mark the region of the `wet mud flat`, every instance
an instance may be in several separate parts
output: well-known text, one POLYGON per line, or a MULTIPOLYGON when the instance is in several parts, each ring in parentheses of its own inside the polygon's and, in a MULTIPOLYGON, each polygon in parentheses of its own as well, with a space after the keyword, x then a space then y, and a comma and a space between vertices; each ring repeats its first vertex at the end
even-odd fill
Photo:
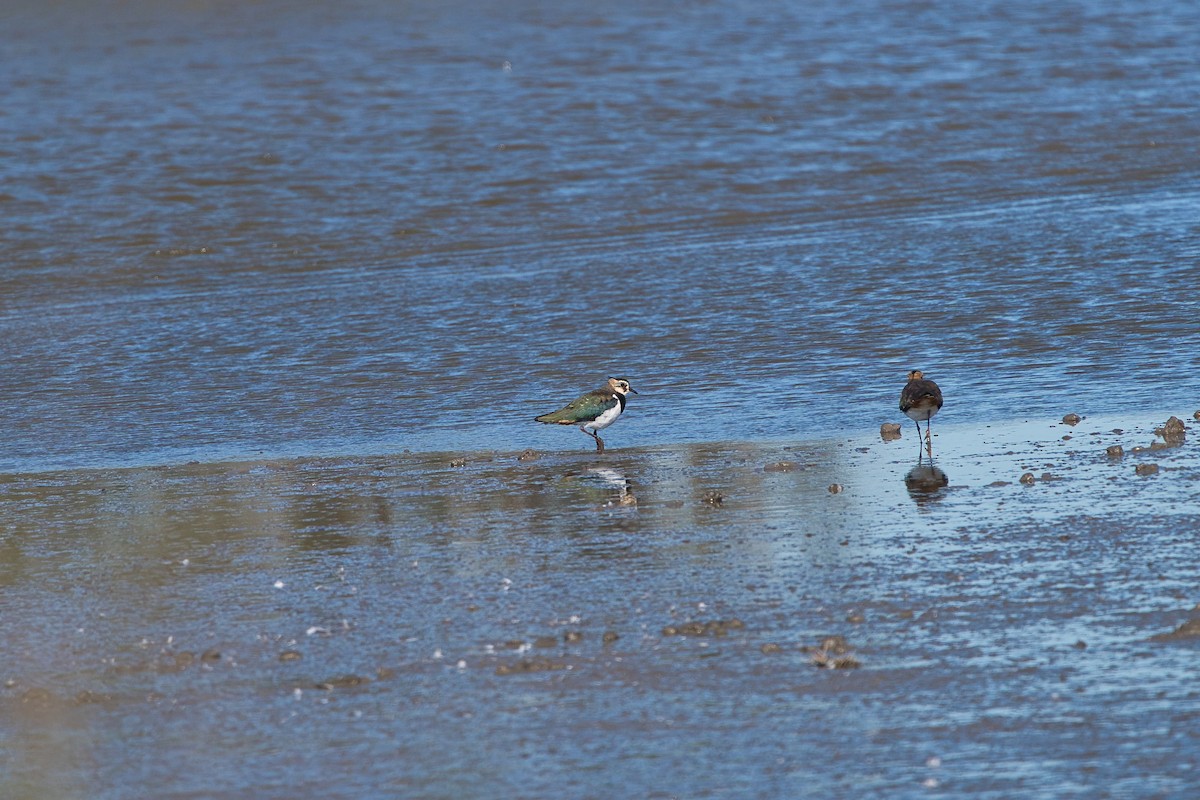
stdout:
POLYGON ((1200 696, 1193 679, 1200 640, 1200 565, 1194 556, 1200 517, 1196 422, 1181 411, 1183 435, 1163 428, 1169 413, 1130 419, 1032 420, 1003 425, 935 426, 932 465, 908 425, 893 442, 874 433, 817 442, 722 443, 623 449, 615 431, 608 452, 482 452, 284 460, 1 476, 0 591, 7 635, 0 663, 0 797, 131 797, 152 786, 156 797, 901 797, 1188 797, 1199 782, 1200 696))

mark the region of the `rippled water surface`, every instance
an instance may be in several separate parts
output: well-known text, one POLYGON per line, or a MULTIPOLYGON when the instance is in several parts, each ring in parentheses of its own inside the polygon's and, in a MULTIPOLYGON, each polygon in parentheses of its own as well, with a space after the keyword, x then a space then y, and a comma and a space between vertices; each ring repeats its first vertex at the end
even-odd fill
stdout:
POLYGON ((0 612, 11 637, 0 658, 1 796, 127 797, 150 785, 163 797, 380 796, 799 797, 809 790, 882 796, 1192 797, 1199 706, 1181 683, 1195 645, 1149 643, 1195 606, 1196 463, 1186 443, 1163 454, 1160 474, 1136 477, 1133 466, 1162 454, 1108 460, 1104 447, 1149 445, 1155 426, 1199 408, 1200 5, 1175 2, 444 2, 13 2, 0 11, 0 429, 0 612), (934 424, 938 476, 912 472, 915 441, 878 442, 909 368, 940 382, 948 402, 934 424), (613 374, 639 389, 598 460, 582 433, 532 422, 613 374), (816 670, 810 650, 835 633, 860 649, 860 670, 816 670), (675 622, 736 619, 723 636, 663 635, 675 622), (1085 416, 1079 431, 1056 424, 1068 410, 1085 416))

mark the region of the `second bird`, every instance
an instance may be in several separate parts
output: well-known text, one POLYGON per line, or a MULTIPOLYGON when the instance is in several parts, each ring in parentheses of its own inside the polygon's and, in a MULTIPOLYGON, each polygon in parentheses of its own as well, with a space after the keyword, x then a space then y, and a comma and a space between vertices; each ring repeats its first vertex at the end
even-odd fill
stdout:
POLYGON ((596 433, 614 423, 624 410, 626 403, 626 395, 631 392, 637 394, 626 379, 609 377, 606 386, 583 395, 557 411, 536 417, 536 421, 549 424, 579 425, 580 429, 595 440, 598 452, 604 452, 604 442, 596 433))
POLYGON ((926 420, 925 439, 931 441, 929 421, 943 406, 942 392, 936 383, 923 377, 923 373, 918 370, 913 370, 908 373, 908 381, 901 393, 899 401, 899 408, 907 416, 914 421, 918 429, 918 436, 922 435, 919 420, 926 420))

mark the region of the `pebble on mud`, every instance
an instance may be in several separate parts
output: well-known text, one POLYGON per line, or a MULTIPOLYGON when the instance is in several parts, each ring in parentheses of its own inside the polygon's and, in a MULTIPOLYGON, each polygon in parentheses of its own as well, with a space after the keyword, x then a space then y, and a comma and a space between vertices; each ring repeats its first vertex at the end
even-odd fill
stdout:
POLYGON ((1036 479, 1034 475, 1030 472, 1027 472, 1020 476, 1019 482, 1025 485, 1031 485, 1035 483, 1036 479))
POLYGON ((1135 471, 1137 475, 1146 476, 1155 474, 1159 472, 1159 466, 1155 463, 1144 463, 1136 466, 1135 471))
POLYGON ((533 643, 533 647, 538 648, 552 648, 557 646, 558 642, 557 638, 553 636, 542 636, 534 639, 533 643))
POLYGON ((602 636, 602 642, 607 645, 619 640, 620 636, 616 631, 609 630, 604 632, 602 636))
POLYGON ((845 490, 843 484, 833 483, 828 487, 828 491, 832 494, 836 494, 840 493, 845 490))
POLYGON ((766 464, 762 467, 764 472, 790 472, 794 471, 798 468, 798 464, 793 461, 787 461, 785 460, 766 464))
POLYGON ((516 461, 525 462, 535 460, 541 455, 533 449, 526 449, 519 454, 516 461))
POLYGON ((1124 451, 1122 445, 1115 445, 1109 446, 1106 450, 1107 455, 1111 458, 1122 458, 1124 455, 1124 451))
POLYGON ((1062 422, 1070 426, 1076 426, 1082 419, 1077 413, 1068 413, 1062 418, 1062 422))
POLYGON ((897 423, 883 423, 880 428, 880 434, 883 441, 892 441, 901 438, 901 425, 897 423))
POLYGON ((293 650, 287 650, 280 653, 277 659, 282 662, 286 662, 300 660, 303 656, 300 652, 293 650))

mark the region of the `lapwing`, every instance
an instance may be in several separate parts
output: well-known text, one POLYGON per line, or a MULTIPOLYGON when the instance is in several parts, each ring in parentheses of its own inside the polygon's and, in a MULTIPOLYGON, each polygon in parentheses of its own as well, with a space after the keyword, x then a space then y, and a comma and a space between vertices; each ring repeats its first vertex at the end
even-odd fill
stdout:
POLYGON ((596 434, 601 430, 613 424, 625 409, 628 393, 637 394, 626 379, 610 377, 604 387, 587 393, 557 411, 536 417, 536 421, 549 424, 579 425, 580 429, 595 440, 598 452, 604 452, 604 441, 596 434))
POLYGON ((943 407, 942 392, 936 383, 923 377, 921 370, 913 370, 908 373, 908 381, 900 395, 899 409, 917 425, 919 439, 921 435, 919 420, 926 420, 925 439, 931 443, 929 420, 943 407))

